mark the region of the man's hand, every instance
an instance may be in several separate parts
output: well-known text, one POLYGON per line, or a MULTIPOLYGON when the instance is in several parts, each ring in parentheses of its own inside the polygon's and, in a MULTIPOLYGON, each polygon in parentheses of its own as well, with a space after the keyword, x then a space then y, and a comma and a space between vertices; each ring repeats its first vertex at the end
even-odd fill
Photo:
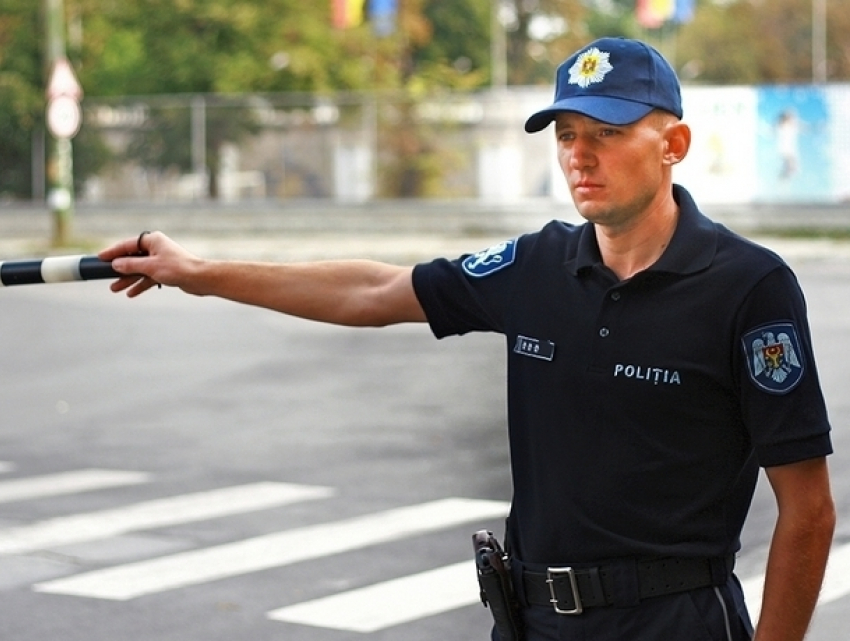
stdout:
POLYGON ((99 252, 98 256, 101 260, 110 261, 113 269, 123 275, 110 286, 113 292, 126 291, 128 297, 138 296, 157 284, 180 287, 191 293, 191 289, 189 275, 193 266, 201 260, 160 232, 146 232, 138 237, 121 241, 99 252))

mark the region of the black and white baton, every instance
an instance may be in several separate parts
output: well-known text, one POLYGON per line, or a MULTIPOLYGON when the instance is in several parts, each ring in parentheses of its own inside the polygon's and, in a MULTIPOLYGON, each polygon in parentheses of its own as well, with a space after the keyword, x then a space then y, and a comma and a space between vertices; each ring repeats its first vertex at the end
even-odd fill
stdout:
POLYGON ((95 256, 80 255, 49 257, 33 260, 0 261, 0 287, 18 285, 53 283, 117 278, 122 275, 113 270, 110 262, 104 261, 95 256))

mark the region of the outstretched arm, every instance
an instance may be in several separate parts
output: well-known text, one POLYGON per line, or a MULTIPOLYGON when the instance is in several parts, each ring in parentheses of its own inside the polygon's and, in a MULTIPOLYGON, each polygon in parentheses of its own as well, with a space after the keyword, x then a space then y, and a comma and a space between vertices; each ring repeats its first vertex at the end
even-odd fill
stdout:
POLYGON ((124 275, 110 286, 114 292, 126 291, 129 297, 137 296, 159 283, 176 287, 194 295, 219 297, 242 303, 258 306, 307 319, 352 326, 382 326, 396 323, 425 321, 425 315, 414 293, 412 282, 412 268, 365 260, 328 261, 286 264, 239 261, 206 260, 192 254, 163 234, 155 231, 141 238, 122 241, 100 252, 98 257, 111 262, 114 270, 124 275), (148 255, 135 255, 141 247, 148 255))
POLYGON ((835 511, 831 494, 826 459, 818 458, 797 463, 767 468, 766 473, 777 500, 778 516, 769 554, 761 613, 753 641, 801 641, 809 625, 819 594, 835 525, 835 511))

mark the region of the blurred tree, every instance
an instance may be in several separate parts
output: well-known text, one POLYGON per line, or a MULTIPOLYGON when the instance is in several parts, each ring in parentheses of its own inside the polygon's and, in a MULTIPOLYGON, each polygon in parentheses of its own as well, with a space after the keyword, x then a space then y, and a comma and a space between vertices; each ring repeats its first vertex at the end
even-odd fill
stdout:
MULTIPOLYGON (((732 0, 724 3, 704 2, 698 6, 694 21, 682 27, 678 34, 678 60, 686 78, 705 83, 734 84, 757 84, 807 82, 812 81, 812 0, 732 0)), ((850 80, 850 3, 843 0, 827 0, 827 80, 850 80)))
MULTIPOLYGON (((37 134, 44 134, 45 87, 47 74, 44 48, 44 26, 41 0, 3 0, 3 7, 0 13, 0 150, 0 196, 12 198, 32 198, 34 177, 32 172, 34 147, 39 139, 37 134)), ((79 187, 86 176, 96 173, 109 161, 109 151, 96 133, 84 127, 74 142, 75 181, 79 187)))
POLYGON ((367 51, 368 33, 359 29, 340 37, 330 31, 329 2, 304 3, 299 0, 266 0, 262 2, 241 0, 140 0, 136 2, 121 2, 117 0, 66 0, 78 3, 84 37, 80 54, 82 83, 96 96, 177 93, 229 93, 295 91, 323 91, 363 87, 366 79, 362 67, 367 51))
MULTIPOLYGON (((343 35, 329 32, 329 3, 303 3, 297 0, 267 0, 258 3, 239 0, 147 0, 131 3, 103 0, 77 0, 85 35, 80 53, 82 84, 88 88, 88 95, 205 94, 210 107, 206 112, 205 139, 208 196, 217 198, 220 152, 227 142, 235 143, 258 130, 253 109, 228 105, 212 107, 218 100, 213 94, 296 91, 317 92, 364 87, 368 79, 368 33, 360 29, 343 35)), ((151 108, 147 122, 128 147, 128 155, 150 171, 166 171, 173 168, 185 173, 192 170, 189 110, 151 108)))
POLYGON ((491 61, 490 36, 489 30, 491 5, 490 0, 460 0, 450 3, 431 0, 422 7, 423 18, 430 23, 432 35, 415 50, 413 57, 419 73, 436 86, 451 88, 466 88, 482 86, 487 80, 491 61))
POLYGON ((501 2, 500 21, 507 33, 507 61, 508 85, 550 84, 556 68, 571 52, 595 36, 588 29, 587 16, 593 12, 586 2, 575 0, 495 0, 501 2))
POLYGON ((30 193, 32 182, 32 133, 36 128, 43 127, 43 112, 45 104, 43 84, 44 76, 39 34, 43 31, 38 11, 33 11, 32 0, 4 0, 4 6, 0 16, 0 150, 0 197, 18 197, 30 193))
POLYGON ((450 89, 469 89, 482 87, 489 83, 493 65, 491 44, 493 11, 497 11, 498 23, 505 32, 508 84, 550 83, 555 67, 586 35, 581 18, 585 10, 581 2, 573 0, 457 0, 451 4, 440 0, 399 0, 399 33, 394 36, 395 51, 385 49, 377 64, 395 69, 397 85, 409 97, 395 104, 392 115, 382 126, 381 194, 394 197, 412 197, 426 195, 447 195, 434 193, 433 186, 441 183, 435 179, 442 173, 453 170, 455 159, 448 157, 432 127, 416 118, 417 99, 450 89))

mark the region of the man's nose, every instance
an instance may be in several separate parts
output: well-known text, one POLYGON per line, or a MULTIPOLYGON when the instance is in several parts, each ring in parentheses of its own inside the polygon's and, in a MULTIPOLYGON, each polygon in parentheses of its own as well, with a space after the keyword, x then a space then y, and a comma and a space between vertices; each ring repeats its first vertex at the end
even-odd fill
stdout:
POLYGON ((581 168, 586 167, 592 164, 595 158, 590 141, 580 136, 574 139, 570 149, 569 164, 571 168, 581 168))

